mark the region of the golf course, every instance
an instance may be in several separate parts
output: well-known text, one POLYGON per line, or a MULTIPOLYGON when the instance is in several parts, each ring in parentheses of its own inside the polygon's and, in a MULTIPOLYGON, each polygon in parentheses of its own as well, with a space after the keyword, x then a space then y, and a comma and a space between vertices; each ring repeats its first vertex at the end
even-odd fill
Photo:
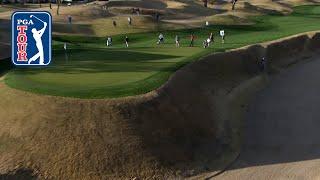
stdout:
POLYGON ((106 37, 94 37, 63 35, 58 35, 54 36, 52 64, 48 67, 35 69, 29 68, 16 68, 9 73, 5 79, 6 84, 14 88, 41 94, 91 99, 104 98, 113 98, 138 95, 146 93, 158 88, 167 81, 170 76, 177 70, 183 66, 189 63, 207 55, 213 53, 223 52, 248 45, 269 41, 304 32, 317 30, 320 29, 320 6, 301 6, 293 8, 294 12, 289 15, 263 15, 259 17, 251 17, 251 22, 246 25, 213 25, 206 27, 192 29, 172 30, 158 32, 136 33, 130 34, 130 26, 128 29, 128 34, 113 35, 113 47, 106 47, 105 43, 106 37), (207 50, 202 47, 203 40, 207 38, 211 32, 215 34, 215 41, 207 50), (165 37, 165 44, 158 45, 156 44, 159 33, 163 33, 165 37), (181 37, 181 47, 176 49, 173 38, 177 35, 181 37), (196 37, 195 47, 189 47, 190 36, 193 32, 196 37), (226 42, 221 44, 221 38, 218 33, 223 29, 226 33, 226 42), (128 35, 130 40, 129 48, 125 48, 124 39, 128 35), (63 42, 68 42, 68 49, 65 53, 63 49, 63 42))
POLYGON ((320 0, 120 0, 98 1, 21 1, 15 2, 8 0, 0 2, 0 180, 23 179, 111 180, 172 179, 264 180, 319 179, 320 155, 319 117, 318 108, 320 100, 317 95, 320 88, 318 84, 320 61, 320 0), (39 58, 39 65, 43 65, 47 52, 41 53, 41 46, 50 49, 44 38, 50 37, 45 16, 36 15, 23 17, 28 21, 34 21, 34 25, 27 27, 28 47, 34 48, 29 52, 21 47, 16 53, 11 51, 11 15, 16 11, 46 11, 52 14, 52 60, 48 66, 35 66, 39 58), (28 53, 28 63, 23 66, 14 65, 10 60, 20 60, 14 56, 28 53), (226 36, 220 37, 222 29, 226 36))

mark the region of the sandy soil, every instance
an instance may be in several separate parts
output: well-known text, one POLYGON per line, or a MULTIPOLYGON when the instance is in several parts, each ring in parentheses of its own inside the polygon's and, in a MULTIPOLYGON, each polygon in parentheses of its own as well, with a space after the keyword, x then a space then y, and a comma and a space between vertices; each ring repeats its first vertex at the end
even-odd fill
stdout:
MULTIPOLYGON (((117 16, 132 15, 131 12, 132 8, 140 8, 142 14, 151 16, 158 12, 162 15, 162 20, 170 21, 185 20, 193 20, 189 22, 187 21, 178 22, 181 24, 194 26, 199 24, 201 21, 203 25, 204 18, 206 18, 218 15, 224 17, 233 16, 241 18, 260 14, 273 12, 284 13, 291 12, 291 7, 294 5, 320 2, 320 0, 280 0, 276 1, 266 0, 251 0, 239 1, 234 12, 231 9, 231 3, 226 1, 216 1, 215 4, 210 4, 208 8, 204 8, 201 1, 183 0, 177 1, 167 0, 142 0, 140 1, 130 1, 130 2, 114 1, 107 4, 108 8, 107 12, 102 8, 107 2, 94 2, 87 4, 75 4, 70 7, 63 5, 60 9, 60 16, 56 15, 56 5, 54 5, 52 10, 49 9, 48 4, 44 4, 42 8, 37 8, 37 10, 42 10, 51 11, 53 16, 54 22, 63 23, 67 23, 67 16, 69 15, 73 16, 75 22, 82 24, 92 24, 91 20, 108 19, 113 18, 117 16)), ((9 11, 0 13, 0 19, 10 19, 11 11, 9 11)))
POLYGON ((320 86, 318 86, 318 82, 320 63, 320 55, 307 59, 307 63, 294 67, 274 77, 270 86, 257 95, 249 110, 248 117, 246 123, 246 130, 245 143, 239 159, 235 164, 224 173, 214 179, 222 180, 233 179, 266 179, 308 179, 312 180, 320 178, 320 138, 319 134, 320 120, 320 114, 317 107, 320 102, 319 96, 320 86))

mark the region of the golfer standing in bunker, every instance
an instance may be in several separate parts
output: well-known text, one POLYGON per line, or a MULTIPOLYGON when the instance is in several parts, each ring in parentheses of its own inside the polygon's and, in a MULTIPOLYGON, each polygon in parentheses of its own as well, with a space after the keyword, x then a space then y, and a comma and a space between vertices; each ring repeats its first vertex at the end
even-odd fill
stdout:
POLYGON ((38 49, 38 53, 33 56, 33 57, 29 59, 28 64, 29 64, 34 61, 36 61, 39 57, 39 65, 44 65, 44 55, 42 39, 41 39, 47 27, 47 23, 45 22, 33 15, 30 15, 30 18, 32 18, 32 17, 40 21, 44 24, 44 27, 42 29, 38 30, 37 31, 34 27, 32 30, 33 37, 36 43, 37 49, 38 49))

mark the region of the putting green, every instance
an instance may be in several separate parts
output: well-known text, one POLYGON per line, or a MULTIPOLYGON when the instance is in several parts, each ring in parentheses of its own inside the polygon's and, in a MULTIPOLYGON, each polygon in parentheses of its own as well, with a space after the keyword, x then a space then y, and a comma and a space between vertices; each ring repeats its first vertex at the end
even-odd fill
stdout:
POLYGON ((82 88, 106 86, 113 86, 133 82, 148 77, 166 67, 172 66, 172 64, 177 62, 181 56, 178 56, 179 52, 168 55, 164 54, 152 54, 143 52, 129 51, 122 51, 102 49, 95 50, 91 49, 92 50, 72 50, 67 53, 57 53, 54 59, 54 64, 46 69, 44 68, 36 70, 32 69, 26 69, 21 71, 23 77, 26 73, 30 75, 26 78, 38 83, 50 85, 60 85, 78 88, 82 88))
MULTIPOLYGON (((173 48, 164 48, 156 53, 150 53, 148 48, 130 49, 126 50, 116 49, 72 49, 65 53, 62 51, 55 51, 54 58, 51 65, 46 68, 24 68, 16 69, 8 74, 6 81, 13 86, 24 87, 32 87, 33 90, 38 90, 48 92, 48 94, 57 95, 63 94, 69 96, 82 97, 83 94, 86 97, 98 98, 103 97, 107 94, 112 95, 117 87, 121 93, 125 93, 121 90, 127 88, 122 86, 129 86, 131 83, 133 87, 141 80, 154 76, 158 76, 158 73, 162 74, 171 73, 170 67, 175 65, 187 56, 191 56, 196 51, 202 52, 202 48, 196 48, 191 51, 187 51, 187 48, 171 49, 173 48)), ((144 87, 144 85, 139 86, 144 87)))
POLYGON ((83 98, 107 98, 120 97, 141 94, 148 92, 162 85, 172 73, 182 66, 206 54, 219 51, 219 52, 255 43, 272 40, 298 33, 320 29, 320 6, 301 6, 295 8, 295 12, 287 16, 273 15, 269 15, 258 17, 251 19, 256 23, 251 25, 223 26, 216 25, 205 28, 178 30, 163 32, 166 38, 166 43, 163 45, 156 45, 157 36, 158 32, 129 34, 131 48, 125 48, 123 43, 124 35, 113 36, 114 47, 106 48, 104 44, 105 39, 97 37, 65 36, 55 36, 53 62, 49 67, 43 68, 17 68, 11 71, 6 77, 5 82, 11 87, 37 93, 61 96, 65 96, 83 98), (215 32, 215 42, 213 46, 207 49, 201 48, 201 42, 206 38, 210 32, 215 32), (196 36, 196 47, 188 47, 189 36, 193 31, 196 36), (224 29, 227 34, 226 43, 222 44, 218 35, 219 29, 224 29), (176 48, 174 44, 174 38, 177 33, 181 38, 181 48, 176 48), (69 42, 69 49, 67 53, 62 51, 62 42, 69 42))

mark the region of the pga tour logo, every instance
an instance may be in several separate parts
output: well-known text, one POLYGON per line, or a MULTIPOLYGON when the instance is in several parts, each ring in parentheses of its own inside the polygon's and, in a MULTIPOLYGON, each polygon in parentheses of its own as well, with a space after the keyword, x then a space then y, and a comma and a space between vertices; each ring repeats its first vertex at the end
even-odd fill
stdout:
POLYGON ((13 14, 11 19, 12 23, 12 62, 16 65, 41 65, 49 65, 51 61, 51 24, 52 18, 50 12, 30 11, 18 11, 13 14))

